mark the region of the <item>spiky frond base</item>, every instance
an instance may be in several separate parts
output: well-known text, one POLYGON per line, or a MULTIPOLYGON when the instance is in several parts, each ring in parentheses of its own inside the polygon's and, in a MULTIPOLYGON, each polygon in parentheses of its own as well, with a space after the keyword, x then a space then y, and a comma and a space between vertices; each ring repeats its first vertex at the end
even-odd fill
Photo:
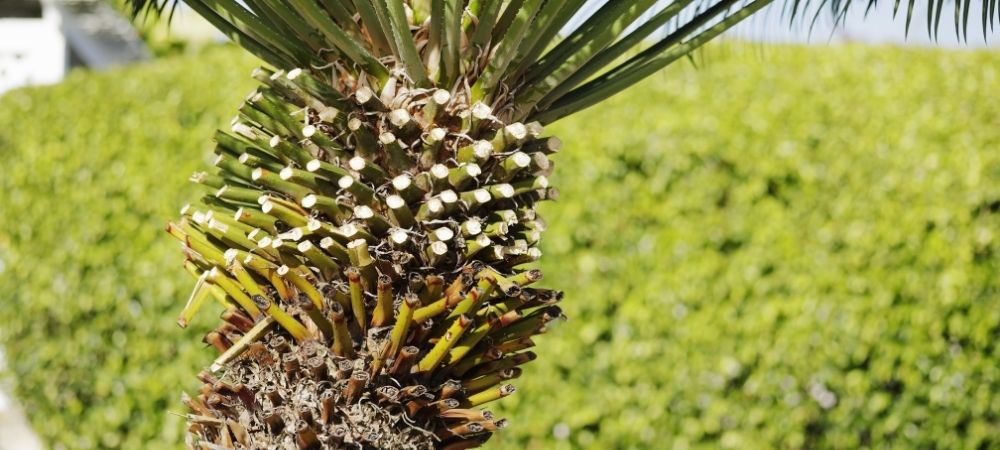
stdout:
POLYGON ((222 379, 246 381, 234 385, 204 374, 206 396, 188 402, 203 417, 226 417, 224 422, 196 424, 192 430, 202 442, 210 442, 226 448, 240 447, 250 449, 348 448, 426 450, 434 448, 437 441, 431 417, 408 414, 406 404, 421 400, 423 392, 412 389, 399 390, 393 380, 372 390, 373 383, 356 374, 366 373, 363 358, 352 360, 336 357, 317 341, 307 341, 300 345, 293 343, 287 333, 272 331, 228 368, 222 379))
MULTIPOLYGON (((415 330, 395 359, 386 359, 386 348, 392 344, 391 327, 369 329, 367 341, 354 340, 353 358, 339 356, 322 340, 310 339, 297 343, 284 329, 276 328, 263 334, 216 376, 204 371, 200 376, 205 383, 198 397, 185 399, 193 413, 191 430, 196 441, 231 448, 236 444, 249 449, 305 448, 423 449, 442 448, 467 448, 485 442, 493 432, 507 424, 479 406, 514 393, 512 382, 523 373, 519 366, 534 359, 533 342, 527 335, 535 333, 560 314, 557 308, 549 306, 560 298, 556 292, 508 286, 509 297, 497 305, 518 303, 539 312, 516 328, 511 319, 520 314, 515 311, 496 315, 471 333, 461 344, 473 347, 465 359, 451 360, 431 376, 419 369, 418 355, 431 353, 436 345, 431 325, 415 330), (483 330, 496 326, 504 332, 485 336, 483 330), (431 346, 430 350, 420 349, 419 345, 431 346)), ((229 325, 240 324, 253 337, 248 320, 230 318, 229 325)), ((451 285, 456 286, 469 280, 468 270, 451 285)), ((472 287, 461 295, 464 299, 478 288, 472 287)), ((459 338, 446 332, 440 339, 459 338)))
POLYGON ((180 320, 183 325, 206 300, 213 296, 226 306, 222 324, 204 339, 222 353, 203 378, 201 395, 189 399, 192 446, 263 448, 467 448, 479 445, 505 424, 480 407, 515 392, 509 381, 521 375, 521 365, 534 359, 532 336, 545 332, 548 322, 561 316, 558 292, 532 287, 542 273, 524 266, 540 257, 536 245, 544 228, 534 205, 555 195, 546 178, 553 166, 546 156, 559 148, 558 139, 541 137, 540 124, 502 123, 484 103, 469 104, 468 93, 415 89, 402 78, 388 82, 379 95, 363 85, 337 85, 337 91, 353 93, 345 99, 326 87, 350 79, 342 76, 320 81, 304 71, 272 72, 261 69, 254 76, 265 85, 247 99, 229 132, 217 132, 217 174, 199 173, 192 180, 213 189, 200 207, 185 207, 182 220, 167 230, 183 242, 189 271, 200 280, 180 320))

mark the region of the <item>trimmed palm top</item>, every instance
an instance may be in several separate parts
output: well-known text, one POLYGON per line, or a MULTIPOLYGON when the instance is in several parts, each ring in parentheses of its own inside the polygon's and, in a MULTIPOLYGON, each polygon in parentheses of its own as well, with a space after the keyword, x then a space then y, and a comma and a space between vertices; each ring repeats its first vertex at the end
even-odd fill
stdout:
MULTIPOLYGON (((326 448, 457 449, 477 447, 507 424, 483 406, 515 392, 511 382, 522 374, 520 366, 534 359, 534 339, 560 317, 560 292, 536 287, 542 273, 529 267, 541 254, 536 245, 545 226, 534 205, 558 194, 548 181, 560 140, 545 136, 542 126, 596 104, 683 57, 772 2, 768 0, 606 1, 569 34, 559 34, 588 1, 324 0, 186 0, 187 4, 228 36, 271 66, 252 73, 261 86, 248 96, 227 130, 216 132, 214 171, 197 173, 191 179, 209 189, 199 205, 188 205, 167 231, 182 243, 186 269, 198 280, 178 322, 183 326, 211 298, 223 304, 222 324, 204 337, 221 355, 198 377, 205 383, 197 396, 187 397, 190 445, 196 448, 326 448), (650 41, 655 31, 664 29, 663 37, 650 41)), ((791 18, 830 7, 839 19, 852 5, 852 1, 817 2, 787 1, 791 18)), ((972 4, 955 1, 955 31, 967 32, 972 4)), ((944 1, 929 1, 927 30, 939 29, 944 1)), ((997 0, 982 4, 982 27, 993 29, 997 0)), ((170 2, 132 1, 136 12, 161 12, 170 2)), ((895 6, 909 26, 916 1, 895 6)))

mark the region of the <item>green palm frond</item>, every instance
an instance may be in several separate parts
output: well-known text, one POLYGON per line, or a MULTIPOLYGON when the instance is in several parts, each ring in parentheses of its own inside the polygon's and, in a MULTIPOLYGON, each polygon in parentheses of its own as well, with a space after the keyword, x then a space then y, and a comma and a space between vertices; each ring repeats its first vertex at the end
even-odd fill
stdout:
MULTIPOLYGON (((217 0, 185 0, 189 6, 246 49, 279 69, 301 68, 318 70, 334 63, 357 77, 372 77, 375 84, 385 82, 391 71, 400 71, 419 86, 448 89, 467 83, 472 97, 504 110, 508 120, 551 122, 595 104, 685 56, 776 0, 635 0, 606 2, 598 6, 584 0, 557 1, 535 0, 480 1, 440 0, 355 0, 351 2, 299 0, 285 2, 217 0), (577 28, 560 36, 571 19, 590 14, 577 28), (666 30, 661 39, 648 40, 657 30, 666 30)), ((984 32, 992 31, 1000 20, 996 12, 998 0, 985 0, 980 5, 968 0, 893 0, 895 14, 904 19, 907 31, 914 25, 914 12, 926 6, 926 31, 934 37, 948 24, 942 15, 947 3, 954 4, 954 32, 967 38, 972 11, 979 8, 984 32)), ((792 22, 814 22, 823 14, 831 14, 839 24, 851 10, 864 8, 867 12, 878 5, 879 0, 785 0, 785 12, 792 22)), ((130 0, 135 15, 172 13, 178 0, 130 0)))
POLYGON ((173 17, 173 14, 181 0, 124 0, 125 4, 131 12, 133 19, 141 18, 145 19, 149 18, 156 19, 166 14, 168 21, 173 17))

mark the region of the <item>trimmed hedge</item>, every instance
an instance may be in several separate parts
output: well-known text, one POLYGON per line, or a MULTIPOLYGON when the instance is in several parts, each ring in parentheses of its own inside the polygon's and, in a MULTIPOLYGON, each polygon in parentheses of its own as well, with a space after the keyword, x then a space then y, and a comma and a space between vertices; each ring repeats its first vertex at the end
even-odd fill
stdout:
MULTIPOLYGON (((814 48, 768 47, 763 58, 716 49, 708 51, 704 68, 676 67, 597 108, 551 128, 566 141, 553 182, 563 191, 561 200, 542 209, 551 226, 543 239, 545 283, 568 292, 563 307, 571 318, 539 341, 539 360, 527 366, 517 394, 496 405, 514 424, 496 437, 492 448, 991 448, 1000 445, 1000 280, 1000 122, 1000 54, 854 47, 814 48)), ((0 149, 4 160, 0 188, 0 334, 19 395, 39 432, 51 443, 68 448, 175 448, 182 435, 178 392, 196 386, 193 375, 210 357, 196 338, 204 323, 182 331, 172 323, 192 283, 179 267, 180 254, 159 229, 194 192, 183 180, 207 161, 209 132, 232 115, 238 99, 252 87, 246 74, 254 62, 227 49, 202 58, 167 60, 114 73, 74 74, 64 85, 17 91, 0 98, 0 149)))
MULTIPOLYGON (((186 180, 190 173, 208 163, 210 132, 228 121, 240 99, 254 86, 248 75, 255 62, 234 48, 196 58, 159 61, 118 71, 99 73, 75 72, 59 85, 14 91, 0 98, 0 172, 0 258, 5 268, 0 277, 0 333, 17 392, 36 431, 56 448, 174 449, 182 438, 183 419, 169 412, 184 413, 178 392, 197 389, 198 381, 192 378, 212 354, 198 342, 202 330, 180 330, 174 321, 190 290, 191 278, 183 271, 176 244, 162 231, 164 226, 197 191, 186 180)), ((204 328, 211 322, 208 316, 199 324, 204 328)))

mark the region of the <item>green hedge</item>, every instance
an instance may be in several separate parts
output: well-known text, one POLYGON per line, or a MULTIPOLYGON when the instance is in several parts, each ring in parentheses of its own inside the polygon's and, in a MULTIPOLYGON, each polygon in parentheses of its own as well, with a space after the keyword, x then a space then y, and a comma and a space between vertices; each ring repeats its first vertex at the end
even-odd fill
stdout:
MULTIPOLYGON (((561 200, 542 209, 551 226, 543 241, 546 284, 568 291, 563 307, 571 318, 538 342, 540 359, 527 367, 518 394, 497 405, 514 425, 498 435, 493 448, 565 449, 572 448, 992 448, 1000 445, 1000 280, 1000 101, 1000 53, 854 48, 754 48, 711 49, 702 68, 676 67, 602 106, 552 128, 567 142, 554 181, 562 190, 561 200)), ((172 322, 192 282, 181 272, 179 254, 159 228, 193 192, 183 180, 206 160, 209 131, 231 116, 239 98, 252 87, 245 75, 253 62, 230 49, 197 59, 167 60, 115 73, 74 75, 61 86, 17 91, 0 98, 0 155, 4 158, 0 180, 0 334, 19 395, 41 435, 68 448, 108 447, 143 448, 176 447, 181 435, 178 392, 196 386, 192 375, 210 356, 196 340, 198 330, 179 331, 172 322)))
POLYGON ((197 331, 181 331, 174 322, 192 283, 182 268, 177 245, 163 231, 164 226, 197 191, 185 181, 191 172, 207 164, 210 132, 231 117, 238 102, 252 87, 248 74, 255 63, 233 48, 196 59, 165 60, 116 72, 74 73, 61 85, 15 91, 0 98, 0 258, 5 268, 0 277, 0 334, 18 394, 38 434, 58 448, 177 448, 182 437, 183 419, 168 412, 184 412, 177 393, 198 388, 193 376, 211 353, 202 349, 197 331))

